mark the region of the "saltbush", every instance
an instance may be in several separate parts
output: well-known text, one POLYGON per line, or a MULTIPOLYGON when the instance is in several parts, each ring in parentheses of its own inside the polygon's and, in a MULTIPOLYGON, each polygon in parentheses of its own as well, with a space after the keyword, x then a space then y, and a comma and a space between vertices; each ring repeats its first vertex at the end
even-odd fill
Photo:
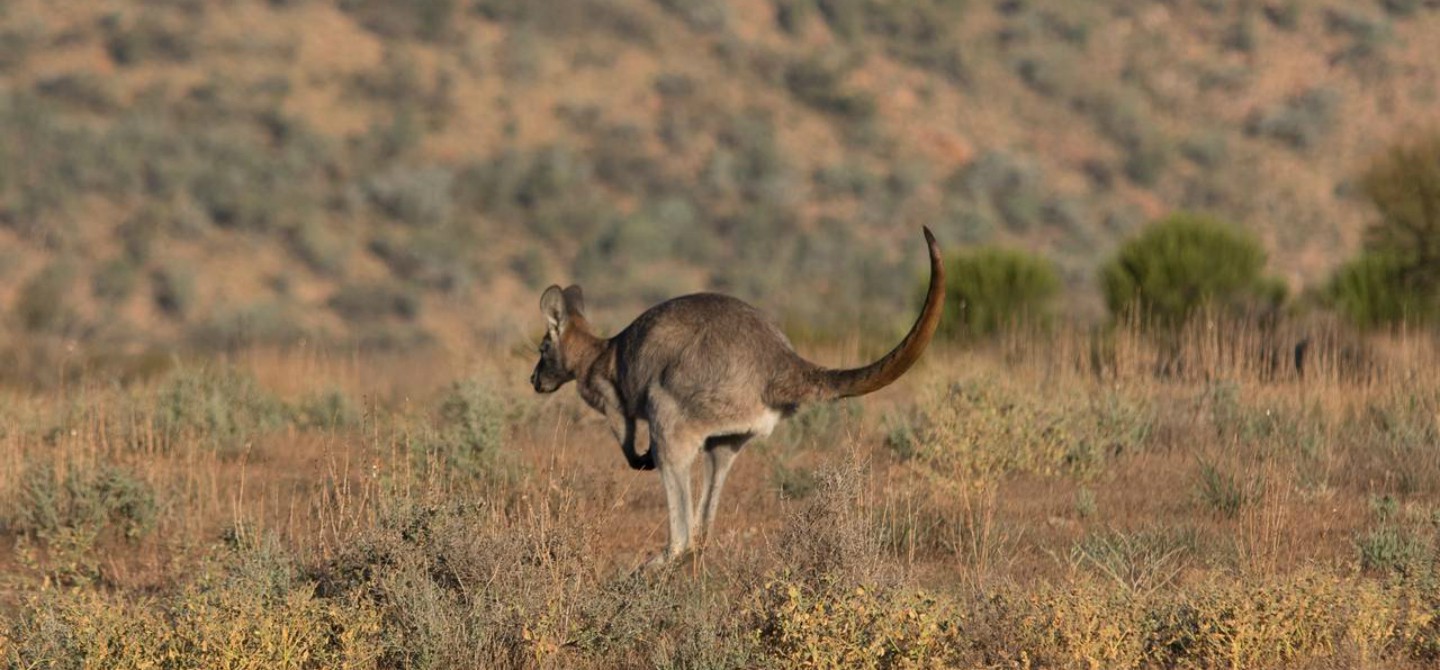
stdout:
POLYGON ((193 439, 203 445, 222 450, 234 450, 242 447, 251 436, 282 427, 287 421, 287 413, 284 403, 259 385, 253 378, 232 370, 210 370, 194 368, 181 368, 168 377, 160 386, 149 411, 156 433, 170 445, 176 445, 186 439, 193 439))

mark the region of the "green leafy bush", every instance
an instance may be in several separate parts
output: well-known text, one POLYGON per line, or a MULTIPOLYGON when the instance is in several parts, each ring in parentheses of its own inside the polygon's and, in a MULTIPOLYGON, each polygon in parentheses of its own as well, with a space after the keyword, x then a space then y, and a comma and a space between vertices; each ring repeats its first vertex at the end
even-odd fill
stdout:
POLYGON ((1255 237, 1235 227, 1205 215, 1177 213, 1151 225, 1138 236, 1125 243, 1114 258, 1100 269, 1100 279, 1107 303, 1113 315, 1121 316, 1137 309, 1145 317, 1165 326, 1178 326, 1204 305, 1230 309, 1276 308, 1283 300, 1286 288, 1279 281, 1261 275, 1267 255, 1255 237))
POLYGON ((1060 285, 1058 274, 1052 263, 1045 259, 1018 251, 991 247, 978 249, 951 259, 947 264, 946 273, 947 300, 940 330, 942 336, 954 338, 990 336, 1020 320, 1044 321, 1049 316, 1050 302, 1057 293, 1060 285))
POLYGON ((1432 289, 1430 295, 1407 279, 1410 263, 1399 255, 1376 252, 1365 252, 1339 268, 1331 280, 1329 298, 1334 306, 1351 321, 1360 327, 1373 328, 1392 324, 1422 322, 1435 318, 1440 311, 1432 289))
POLYGON ((1363 327, 1375 327, 1405 322, 1422 323, 1440 318, 1440 132, 1410 144, 1397 145, 1368 168, 1359 181, 1360 190, 1377 208, 1381 217, 1367 229, 1366 251, 1337 270, 1330 287, 1331 302, 1353 322, 1363 327))

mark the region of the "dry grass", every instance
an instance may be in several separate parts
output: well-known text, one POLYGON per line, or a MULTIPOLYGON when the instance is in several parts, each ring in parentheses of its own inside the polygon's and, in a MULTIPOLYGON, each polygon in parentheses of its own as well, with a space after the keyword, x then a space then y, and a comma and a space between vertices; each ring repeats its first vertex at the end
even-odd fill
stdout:
POLYGON ((0 655, 7 666, 162 667, 1420 667, 1440 656, 1440 583, 1436 570, 1440 485, 1440 349, 1431 335, 1349 341, 1317 325, 1304 376, 1266 350, 1290 337, 1246 323, 1202 323, 1165 346, 1128 328, 1103 336, 1064 332, 1018 335, 981 351, 939 350, 895 388, 859 403, 810 410, 739 462, 708 552, 663 574, 636 574, 634 568, 663 542, 664 503, 653 477, 624 469, 604 428, 568 393, 539 399, 522 387, 528 360, 503 353, 462 363, 442 357, 332 355, 311 350, 248 352, 227 360, 178 364, 148 380, 113 385, 99 369, 80 382, 7 398, 0 423, 0 505, 6 574, 0 655))

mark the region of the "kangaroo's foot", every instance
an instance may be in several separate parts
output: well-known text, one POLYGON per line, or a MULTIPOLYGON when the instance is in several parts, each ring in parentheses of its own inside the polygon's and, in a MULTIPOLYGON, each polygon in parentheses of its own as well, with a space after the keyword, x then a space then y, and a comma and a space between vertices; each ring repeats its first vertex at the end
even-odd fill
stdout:
POLYGON ((643 454, 627 455, 627 461, 630 467, 635 470, 644 471, 652 470, 656 469, 656 463, 653 449, 643 454))

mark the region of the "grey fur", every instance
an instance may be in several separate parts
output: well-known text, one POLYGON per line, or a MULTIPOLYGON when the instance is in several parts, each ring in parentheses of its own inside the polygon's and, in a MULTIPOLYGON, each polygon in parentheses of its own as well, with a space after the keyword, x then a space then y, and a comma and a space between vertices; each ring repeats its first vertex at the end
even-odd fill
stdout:
POLYGON ((800 358, 784 335, 755 308, 733 297, 704 293, 674 298, 649 309, 618 335, 605 340, 595 336, 584 314, 582 293, 578 286, 547 288, 540 302, 548 326, 531 383, 537 392, 550 394, 572 379, 585 402, 605 415, 630 467, 640 470, 659 469, 667 500, 670 532, 667 550, 655 560, 662 563, 685 554, 710 531, 725 480, 737 454, 750 439, 767 436, 780 418, 794 412, 803 403, 867 394, 892 383, 920 357, 937 327, 944 300, 944 275, 938 246, 927 227, 925 233, 931 261, 931 277, 924 307, 905 339, 888 354, 870 365, 848 370, 827 369, 800 358), (689 472, 697 456, 705 455, 698 509, 692 504, 689 472), (648 452, 639 454, 635 445, 636 422, 648 423, 650 442, 648 452))

